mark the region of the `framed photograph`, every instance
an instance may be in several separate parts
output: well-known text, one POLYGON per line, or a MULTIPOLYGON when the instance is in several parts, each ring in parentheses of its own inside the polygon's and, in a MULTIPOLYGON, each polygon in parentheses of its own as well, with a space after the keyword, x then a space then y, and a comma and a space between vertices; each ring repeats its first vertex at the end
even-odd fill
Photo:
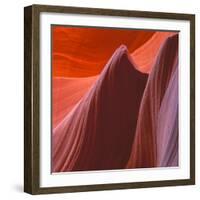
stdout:
POLYGON ((151 12, 72 7, 40 5, 33 5, 24 8, 24 112, 24 191, 31 194, 71 192, 165 186, 190 185, 195 183, 195 16, 190 14, 151 12))

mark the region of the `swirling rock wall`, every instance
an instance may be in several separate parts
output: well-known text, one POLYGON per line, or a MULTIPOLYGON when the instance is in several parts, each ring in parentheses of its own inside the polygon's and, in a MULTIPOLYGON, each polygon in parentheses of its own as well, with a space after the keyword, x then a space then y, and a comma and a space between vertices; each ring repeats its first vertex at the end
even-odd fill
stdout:
POLYGON ((86 170, 100 170, 134 168, 178 166, 178 34, 171 32, 135 31, 131 30, 95 29, 56 27, 53 31, 53 73, 52 96, 53 104, 52 155, 52 171, 56 172, 86 170))

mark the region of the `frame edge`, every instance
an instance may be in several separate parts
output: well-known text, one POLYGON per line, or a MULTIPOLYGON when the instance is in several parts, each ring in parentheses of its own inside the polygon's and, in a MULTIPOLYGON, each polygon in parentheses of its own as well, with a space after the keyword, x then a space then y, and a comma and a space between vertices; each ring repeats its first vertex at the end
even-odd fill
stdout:
POLYGON ((195 184, 195 15, 193 14, 194 15, 190 15, 190 177, 193 184, 195 184))
POLYGON ((38 62, 39 58, 36 50, 39 46, 39 41, 36 40, 40 37, 35 34, 37 28, 35 26, 35 17, 37 14, 35 11, 34 6, 28 6, 24 8, 24 192, 31 194, 38 194, 39 188, 39 117, 39 89, 38 91, 39 83, 39 67, 38 62))
POLYGON ((31 97, 32 96, 31 91, 32 83, 31 85, 32 67, 32 6, 29 6, 24 8, 24 192, 31 193, 32 193, 33 190, 32 185, 32 150, 31 146, 32 142, 32 132, 31 121, 32 117, 31 106, 32 102, 31 97))

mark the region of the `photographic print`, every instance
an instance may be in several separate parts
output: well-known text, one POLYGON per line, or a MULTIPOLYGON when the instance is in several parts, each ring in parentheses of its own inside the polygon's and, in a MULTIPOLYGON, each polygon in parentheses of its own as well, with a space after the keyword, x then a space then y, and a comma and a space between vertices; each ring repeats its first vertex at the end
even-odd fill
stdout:
POLYGON ((143 30, 108 28, 58 26, 52 25, 51 29, 52 45, 52 106, 53 110, 52 115, 52 172, 103 170, 142 168, 165 167, 173 167, 178 166, 178 48, 178 32, 174 31, 169 32, 156 30, 143 30))

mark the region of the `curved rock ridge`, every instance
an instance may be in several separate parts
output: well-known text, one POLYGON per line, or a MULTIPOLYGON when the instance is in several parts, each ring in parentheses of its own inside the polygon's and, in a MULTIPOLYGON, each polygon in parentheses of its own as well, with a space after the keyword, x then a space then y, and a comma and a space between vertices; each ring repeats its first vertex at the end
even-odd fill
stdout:
POLYGON ((97 80, 100 72, 114 51, 121 43, 126 44, 128 50, 138 70, 144 73, 149 73, 154 65, 158 53, 161 45, 165 39, 169 36, 176 34, 176 32, 154 31, 122 30, 110 29, 106 30, 90 28, 64 27, 56 26, 53 30, 52 68, 55 73, 52 78, 52 128, 53 130, 74 107, 91 87, 93 83, 97 80), (106 34, 106 43, 105 40, 104 34, 106 34), (89 40, 85 41, 85 37, 89 40), (113 40, 109 40, 111 36, 113 40), (104 43, 102 43, 103 37, 104 39, 104 43), (98 39, 98 43, 94 42, 98 39), (98 74, 95 77, 94 74, 98 74))
POLYGON ((169 166, 177 166, 178 162, 178 36, 177 34, 167 38, 162 47, 150 74, 148 80, 141 103, 138 117, 137 128, 136 127, 135 137, 132 148, 132 152, 126 168, 142 168, 146 167, 169 166))
MULTIPOLYGON (((80 84, 82 84, 82 89, 76 93, 71 102, 70 107, 76 106, 71 110, 65 110, 63 115, 62 110, 58 108, 58 119, 53 130, 52 169, 53 172, 75 171, 106 170, 130 168, 138 168, 165 167, 178 166, 179 162, 178 151, 178 69, 178 34, 168 37, 159 49, 158 54, 154 52, 151 59, 155 56, 154 61, 150 63, 152 69, 149 76, 138 71, 141 67, 135 64, 135 59, 128 52, 126 46, 122 45, 117 49, 104 68, 102 72, 98 76, 80 80, 80 84), (89 91, 80 99, 80 98, 89 88, 89 91)), ((65 106, 65 99, 61 97, 62 108, 65 106)), ((58 84, 65 80, 58 80, 54 83, 58 84)), ((67 82, 66 87, 62 84, 64 90, 69 86, 67 82)), ((72 81, 74 88, 75 86, 74 81, 72 81)), ((144 44, 148 46, 151 44, 144 44)))
POLYGON ((91 88, 68 115, 59 123, 53 131, 53 139, 52 150, 53 154, 52 171, 55 172, 73 171, 84 170, 97 170, 120 169, 125 168, 129 159, 134 138, 140 104, 141 100, 146 84, 148 76, 136 70, 136 67, 129 54, 126 47, 122 45, 115 52, 106 65, 98 78, 91 88))
POLYGON ((56 26, 52 26, 52 36, 53 41, 52 50, 52 56, 53 58, 52 63, 53 67, 52 70, 53 76, 60 77, 86 77, 99 75, 105 65, 114 52, 121 44, 125 44, 131 53, 151 38, 156 31, 150 31, 127 29, 100 28, 90 27, 76 27, 56 26))
POLYGON ((53 77, 52 85, 53 89, 52 91, 53 105, 52 109, 53 111, 52 120, 53 130, 63 119, 73 108, 80 100, 89 89, 94 82, 95 82, 98 77, 96 76, 91 76, 93 77, 81 78, 71 78, 57 77, 53 77))
POLYGON ((167 89, 162 102, 158 116, 158 120, 159 120, 157 128, 157 133, 159 133, 157 136, 157 166, 163 167, 172 166, 178 166, 178 69, 177 67, 171 78, 167 89))
POLYGON ((136 63, 139 71, 146 73, 150 73, 150 72, 154 65, 158 54, 161 47, 164 41, 170 36, 177 34, 176 32, 156 32, 150 39, 134 51, 131 55, 136 63))

